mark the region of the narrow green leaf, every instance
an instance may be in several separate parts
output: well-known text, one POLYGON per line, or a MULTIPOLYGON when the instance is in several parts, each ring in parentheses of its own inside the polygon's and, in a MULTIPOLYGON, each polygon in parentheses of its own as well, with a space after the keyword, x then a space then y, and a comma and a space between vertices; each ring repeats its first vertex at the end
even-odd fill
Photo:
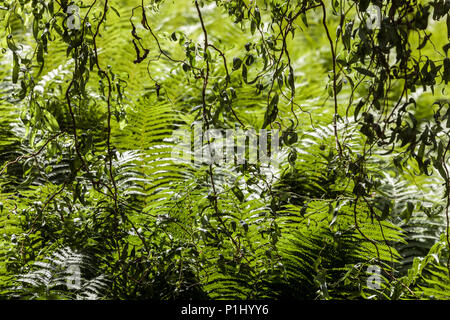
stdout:
POLYGON ((289 67, 288 82, 289 85, 292 91, 295 92, 295 85, 294 72, 292 67, 289 67))
POLYGON ((304 26, 309 27, 308 25, 308 21, 306 13, 302 13, 300 16, 302 20, 302 22, 306 25, 304 26))
POLYGON ((447 37, 450 38, 450 13, 447 13, 447 17, 446 21, 447 27, 447 37))
POLYGON ((450 58, 446 57, 443 62, 444 68, 444 69, 443 73, 442 78, 445 83, 445 84, 449 84, 447 83, 450 82, 450 58))
POLYGON ((13 64, 12 81, 13 83, 17 83, 19 75, 19 60, 18 56, 14 51, 13 54, 13 64))
POLYGON ((364 75, 372 77, 375 77, 375 74, 371 71, 367 69, 360 67, 353 67, 355 70, 364 75))
POLYGON ((39 20, 35 17, 33 21, 32 29, 33 33, 33 36, 36 41, 38 41, 39 24, 39 20))
POLYGON ((119 12, 115 7, 111 6, 109 7, 115 12, 118 17, 120 17, 120 13, 119 12))
POLYGON ((242 67, 242 76, 245 83, 248 83, 247 76, 247 68, 245 64, 242 67))
POLYGON ((244 200, 244 195, 243 193, 238 186, 234 186, 231 190, 232 190, 233 194, 237 197, 240 202, 243 202, 244 200))

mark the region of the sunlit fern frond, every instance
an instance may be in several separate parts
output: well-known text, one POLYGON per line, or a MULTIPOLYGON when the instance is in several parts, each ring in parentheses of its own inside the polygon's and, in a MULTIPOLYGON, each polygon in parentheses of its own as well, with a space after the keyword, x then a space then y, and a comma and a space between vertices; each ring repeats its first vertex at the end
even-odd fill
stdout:
POLYGON ((93 300, 97 299, 101 299, 108 286, 108 281, 104 275, 95 276, 95 268, 89 256, 80 253, 76 253, 69 248, 63 248, 53 252, 53 253, 42 261, 35 262, 28 273, 22 275, 17 278, 18 286, 11 293, 12 297, 31 299, 89 299, 93 300))
MULTIPOLYGON (((321 297, 330 297, 341 292, 346 295, 359 287, 354 283, 346 288, 340 287, 342 280, 354 265, 365 265, 390 264, 396 262, 400 257, 392 244, 403 240, 401 230, 391 223, 372 221, 369 217, 369 211, 367 207, 359 205, 354 209, 352 205, 343 203, 334 207, 333 201, 311 201, 306 207, 287 206, 285 210, 281 211, 282 215, 278 220, 282 235, 279 246, 289 280, 283 285, 292 288, 292 298, 296 295, 312 298, 321 297), (322 291, 327 287, 326 292, 322 291)), ((364 286, 365 278, 363 276, 359 289, 360 291, 364 286)))
POLYGON ((408 269, 407 274, 404 278, 404 282, 413 288, 416 297, 420 297, 422 299, 433 299, 445 300, 450 297, 450 272, 448 262, 449 252, 449 248, 446 236, 444 233, 440 238, 429 250, 425 256, 419 256, 414 258, 410 268, 408 269))

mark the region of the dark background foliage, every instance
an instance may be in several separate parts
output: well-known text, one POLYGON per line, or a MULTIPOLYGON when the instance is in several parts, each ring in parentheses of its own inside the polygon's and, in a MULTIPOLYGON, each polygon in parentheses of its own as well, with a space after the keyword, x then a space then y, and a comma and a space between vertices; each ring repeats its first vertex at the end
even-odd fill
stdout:
MULTIPOLYGON (((64 0, 1 0, 0 121, 0 293, 1 299, 446 299, 450 298, 449 263, 449 186, 450 112, 448 94, 450 75, 450 3, 446 0, 411 1, 295 0, 168 1, 112 0, 70 1, 64 0), (195 127, 204 129, 280 130, 280 149, 274 155, 279 165, 245 162, 207 163, 188 151, 183 162, 177 157, 183 133, 195 127), (378 269, 379 286, 371 285, 378 269)), ((204 140, 205 148, 218 140, 204 140)))

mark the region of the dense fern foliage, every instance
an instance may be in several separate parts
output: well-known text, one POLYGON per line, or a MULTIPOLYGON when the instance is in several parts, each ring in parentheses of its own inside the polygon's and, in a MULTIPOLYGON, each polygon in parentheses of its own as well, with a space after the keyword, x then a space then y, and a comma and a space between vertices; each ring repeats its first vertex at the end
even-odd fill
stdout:
POLYGON ((442 0, 387 1, 257 0, 176 0, 104 0, 100 1, 0 0, 0 299, 450 299, 449 209, 450 201, 450 106, 448 83, 450 79, 450 3, 442 0))

